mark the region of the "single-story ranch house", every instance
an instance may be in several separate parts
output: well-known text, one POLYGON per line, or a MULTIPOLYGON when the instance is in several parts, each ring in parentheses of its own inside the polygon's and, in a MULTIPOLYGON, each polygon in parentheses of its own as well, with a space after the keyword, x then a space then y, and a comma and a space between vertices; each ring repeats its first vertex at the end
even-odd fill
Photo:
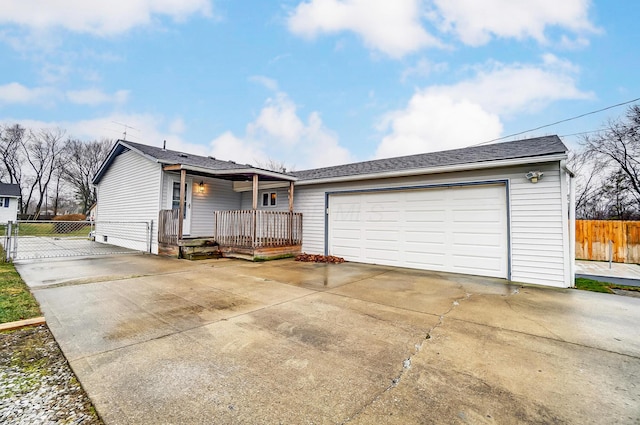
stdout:
POLYGON ((503 278, 513 281, 562 287, 574 286, 574 215, 572 174, 566 167, 567 149, 556 135, 530 139, 285 173, 121 140, 117 142, 92 181, 97 187, 96 241, 118 244, 122 242, 115 229, 99 223, 133 221, 151 223, 140 230, 141 248, 156 254, 184 255, 212 245, 228 255, 253 259, 274 258, 301 252, 340 256, 349 261, 503 278))

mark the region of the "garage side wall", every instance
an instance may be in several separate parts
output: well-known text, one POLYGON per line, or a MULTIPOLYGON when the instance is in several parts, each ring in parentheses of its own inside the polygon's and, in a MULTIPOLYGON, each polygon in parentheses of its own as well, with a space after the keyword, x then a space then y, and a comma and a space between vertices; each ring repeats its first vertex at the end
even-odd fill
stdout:
POLYGON ((511 281, 562 287, 572 286, 567 277, 564 245, 566 236, 564 227, 568 226, 568 219, 564 217, 561 185, 563 181, 558 162, 496 169, 398 178, 382 179, 347 183, 315 185, 300 185, 296 186, 295 211, 303 213, 303 251, 310 253, 325 253, 325 223, 326 213, 325 198, 327 193, 356 190, 408 187, 475 182, 507 180, 509 189, 508 199, 509 209, 511 281), (543 171, 545 176, 537 183, 533 184, 524 177, 528 171, 543 171))
POLYGON ((96 219, 96 241, 103 242, 106 235, 108 243, 131 248, 144 250, 146 245, 147 227, 136 222, 153 222, 152 241, 151 248, 153 253, 158 254, 157 228, 158 224, 158 204, 162 170, 160 164, 153 162, 134 152, 130 151, 123 153, 116 157, 102 178, 97 188, 98 202, 98 209, 96 219), (104 224, 104 222, 119 222, 128 223, 121 226, 104 224))

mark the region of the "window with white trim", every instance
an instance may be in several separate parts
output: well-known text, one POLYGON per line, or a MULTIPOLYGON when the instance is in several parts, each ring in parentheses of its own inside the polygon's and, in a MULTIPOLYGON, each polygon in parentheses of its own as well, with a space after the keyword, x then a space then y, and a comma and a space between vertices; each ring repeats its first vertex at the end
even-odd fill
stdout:
POLYGON ((6 197, 0 197, 0 207, 8 208, 9 206, 10 198, 6 197))
POLYGON ((275 192, 264 192, 262 195, 262 206, 265 207, 272 207, 277 205, 277 193, 275 192))

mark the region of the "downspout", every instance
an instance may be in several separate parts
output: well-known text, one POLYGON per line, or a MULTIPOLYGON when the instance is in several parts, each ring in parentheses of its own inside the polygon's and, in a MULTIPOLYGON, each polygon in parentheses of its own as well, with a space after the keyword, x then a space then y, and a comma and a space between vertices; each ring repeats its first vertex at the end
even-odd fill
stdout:
POLYGON ((575 230, 576 223, 575 212, 575 173, 568 169, 566 165, 566 160, 561 160, 561 167, 569 177, 568 183, 569 187, 569 197, 568 201, 569 207, 569 248, 570 262, 569 273, 571 281, 571 287, 575 287, 575 253, 576 249, 575 230))

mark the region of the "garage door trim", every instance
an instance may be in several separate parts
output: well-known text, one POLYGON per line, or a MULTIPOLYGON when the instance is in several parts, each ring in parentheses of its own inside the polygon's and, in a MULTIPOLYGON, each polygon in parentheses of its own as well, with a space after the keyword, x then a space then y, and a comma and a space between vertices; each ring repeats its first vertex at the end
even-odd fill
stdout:
POLYGON ((329 251, 329 200, 331 195, 340 195, 362 193, 384 192, 410 190, 432 189, 467 186, 498 185, 504 185, 505 189, 506 212, 507 254, 507 280, 511 280, 512 274, 511 243, 511 222, 509 190, 509 179, 497 179, 493 180, 489 180, 465 182, 445 183, 391 187, 383 187, 360 189, 350 189, 329 191, 325 192, 324 249, 324 255, 328 255, 329 251))

